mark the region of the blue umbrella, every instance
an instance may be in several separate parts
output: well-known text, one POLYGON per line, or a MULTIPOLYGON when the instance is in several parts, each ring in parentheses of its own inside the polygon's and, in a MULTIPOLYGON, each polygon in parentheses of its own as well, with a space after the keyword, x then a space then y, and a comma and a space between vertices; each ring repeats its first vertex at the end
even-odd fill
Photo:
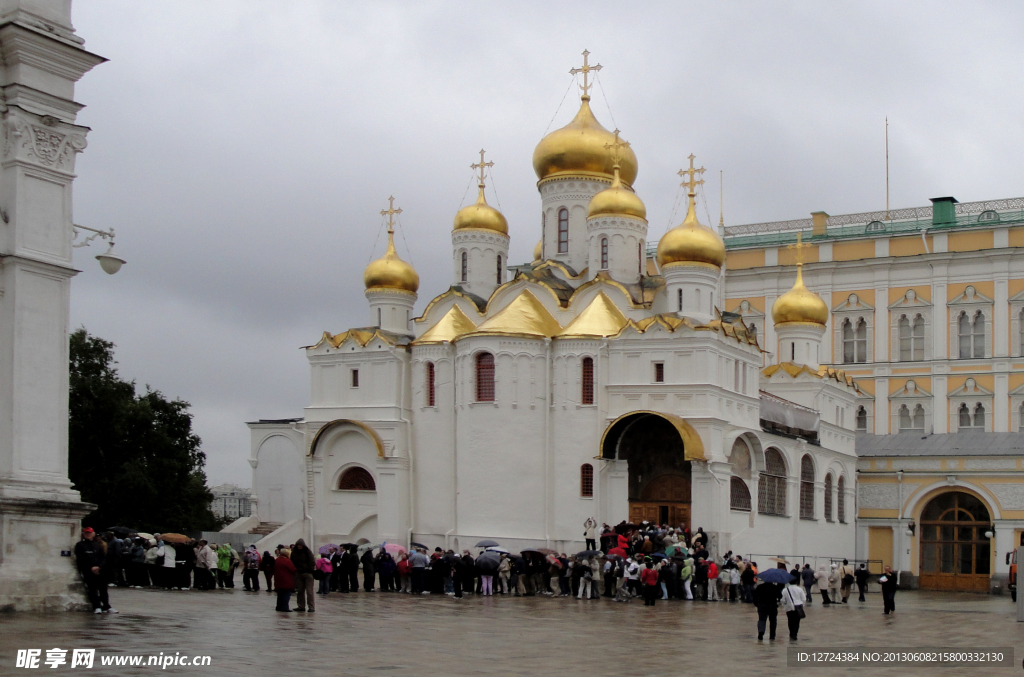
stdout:
POLYGON ((758 573, 757 576, 762 582, 785 584, 789 583, 791 579, 791 575, 786 569, 772 568, 758 573))

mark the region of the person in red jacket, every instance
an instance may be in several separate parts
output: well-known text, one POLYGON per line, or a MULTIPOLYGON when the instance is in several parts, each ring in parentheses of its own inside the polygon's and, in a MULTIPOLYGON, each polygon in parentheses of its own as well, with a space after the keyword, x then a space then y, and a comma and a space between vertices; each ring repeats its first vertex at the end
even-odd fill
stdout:
POLYGON ((718 601, 720 598, 718 592, 718 585, 719 569, 716 563, 712 559, 708 565, 708 601, 718 601))
POLYGON ((289 605, 291 596, 295 588, 296 567, 290 558, 291 552, 287 549, 280 549, 274 564, 274 580, 277 593, 277 603, 276 612, 291 612, 289 605))
POLYGON ((401 584, 400 592, 405 593, 411 593, 411 578, 412 566, 407 553, 402 553, 399 561, 397 565, 397 569, 401 584))
POLYGON ((648 557, 645 560, 645 568, 641 571, 640 578, 643 588, 643 595, 645 602, 645 606, 655 606, 655 602, 660 592, 659 585, 659 573, 653 562, 652 558, 648 557))

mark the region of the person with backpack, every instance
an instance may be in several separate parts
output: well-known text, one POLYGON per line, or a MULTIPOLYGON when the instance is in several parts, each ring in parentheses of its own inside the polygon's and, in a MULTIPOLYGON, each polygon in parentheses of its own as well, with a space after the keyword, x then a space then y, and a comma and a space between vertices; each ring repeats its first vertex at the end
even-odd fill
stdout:
POLYGON ((243 552, 243 586, 246 591, 253 591, 257 592, 260 590, 259 577, 261 558, 255 545, 251 545, 243 552))
POLYGON ((850 566, 848 560, 844 558, 843 563, 839 570, 841 602, 844 604, 848 603, 848 598, 850 595, 852 586, 855 580, 854 573, 854 568, 850 566))

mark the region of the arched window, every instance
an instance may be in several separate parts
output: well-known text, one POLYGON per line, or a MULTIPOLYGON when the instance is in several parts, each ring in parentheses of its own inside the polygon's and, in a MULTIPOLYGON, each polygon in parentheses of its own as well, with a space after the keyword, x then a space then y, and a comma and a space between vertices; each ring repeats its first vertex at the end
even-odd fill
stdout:
POLYGON ((787 491, 785 462, 781 454, 777 449, 769 448, 765 453, 765 470, 760 474, 758 486, 759 500, 759 512, 763 514, 776 515, 785 515, 787 508, 787 491))
POLYGON ((569 231, 569 217, 567 208, 561 208, 558 213, 558 253, 568 253, 569 231))
POLYGON ((868 423, 867 418, 867 412, 865 406, 859 406, 856 415, 856 431, 866 432, 868 423))
POLYGON ((983 358, 985 354, 985 318, 983 312, 978 310, 972 319, 965 311, 961 313, 958 319, 958 332, 959 354, 960 359, 975 358, 983 358))
POLYGON ((1022 402, 1019 411, 1019 432, 1024 432, 1024 402, 1022 402))
POLYGON ((602 238, 600 244, 601 249, 600 253, 601 261, 601 270, 607 270, 609 266, 608 239, 606 238, 602 238))
POLYGON ((476 356, 476 401, 481 402, 491 402, 495 401, 495 362, 493 354, 484 352, 480 353, 476 356))
POLYGON ((800 497, 800 519, 814 519, 814 469, 813 462, 809 454, 805 454, 801 460, 800 497))
POLYGON ((1019 314, 1020 340, 1020 356, 1024 356, 1024 308, 1022 308, 1019 314))
POLYGON ((468 279, 468 256, 467 252, 461 252, 461 281, 465 283, 468 279))
POLYGON ((583 357, 581 371, 581 403, 585 405, 590 405, 594 404, 594 367, 593 358, 589 357, 583 357))
POLYGON ((838 521, 841 523, 845 523, 845 505, 846 501, 845 496, 845 477, 840 476, 837 483, 837 503, 838 521))
POLYGON ((758 330, 756 324, 751 323, 748 327, 749 332, 752 337, 757 341, 758 334, 758 330))
POLYGON ((435 364, 429 361, 426 365, 426 382, 427 402, 427 406, 434 407, 436 403, 435 394, 435 364))
POLYGON ((864 363, 867 359, 867 334, 866 323, 862 317, 854 323, 849 319, 844 320, 842 327, 843 363, 864 363))
POLYGON ((353 467, 348 469, 341 475, 338 485, 338 490, 369 491, 376 491, 374 478, 367 470, 361 467, 353 467))
POLYGON ((959 417, 959 429, 971 429, 984 431, 986 419, 986 412, 984 407, 981 403, 977 403, 973 410, 973 416, 971 409, 968 404, 962 403, 958 411, 959 417))
POLYGON ((972 423, 970 409, 966 403, 962 403, 958 411, 959 417, 959 428, 968 428, 972 427, 972 423))
POLYGON ((593 466, 588 463, 582 465, 580 471, 580 493, 581 497, 593 497, 594 479, 593 466))
POLYGON ((678 304, 678 312, 683 312, 683 291, 681 288, 677 290, 678 304))
POLYGON ((497 261, 496 270, 496 283, 500 286, 503 282, 502 257, 499 253, 496 260, 497 261))
POLYGON ((824 483, 824 507, 825 519, 830 522, 833 521, 833 478, 831 473, 827 473, 824 483))
POLYGON ((732 510, 751 511, 751 499, 749 491, 745 482, 740 477, 732 477, 730 481, 730 506, 732 510))
POLYGON ((924 431, 925 423, 925 414, 923 405, 917 404, 915 407, 913 417, 913 429, 915 430, 924 431))

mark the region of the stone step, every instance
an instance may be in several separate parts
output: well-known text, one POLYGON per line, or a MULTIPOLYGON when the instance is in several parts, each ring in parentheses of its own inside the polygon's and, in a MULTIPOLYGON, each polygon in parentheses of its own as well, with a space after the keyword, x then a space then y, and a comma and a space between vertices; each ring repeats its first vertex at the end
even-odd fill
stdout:
POLYGON ((263 522, 248 531, 248 533, 257 535, 266 536, 279 529, 282 525, 282 523, 273 523, 263 522))

